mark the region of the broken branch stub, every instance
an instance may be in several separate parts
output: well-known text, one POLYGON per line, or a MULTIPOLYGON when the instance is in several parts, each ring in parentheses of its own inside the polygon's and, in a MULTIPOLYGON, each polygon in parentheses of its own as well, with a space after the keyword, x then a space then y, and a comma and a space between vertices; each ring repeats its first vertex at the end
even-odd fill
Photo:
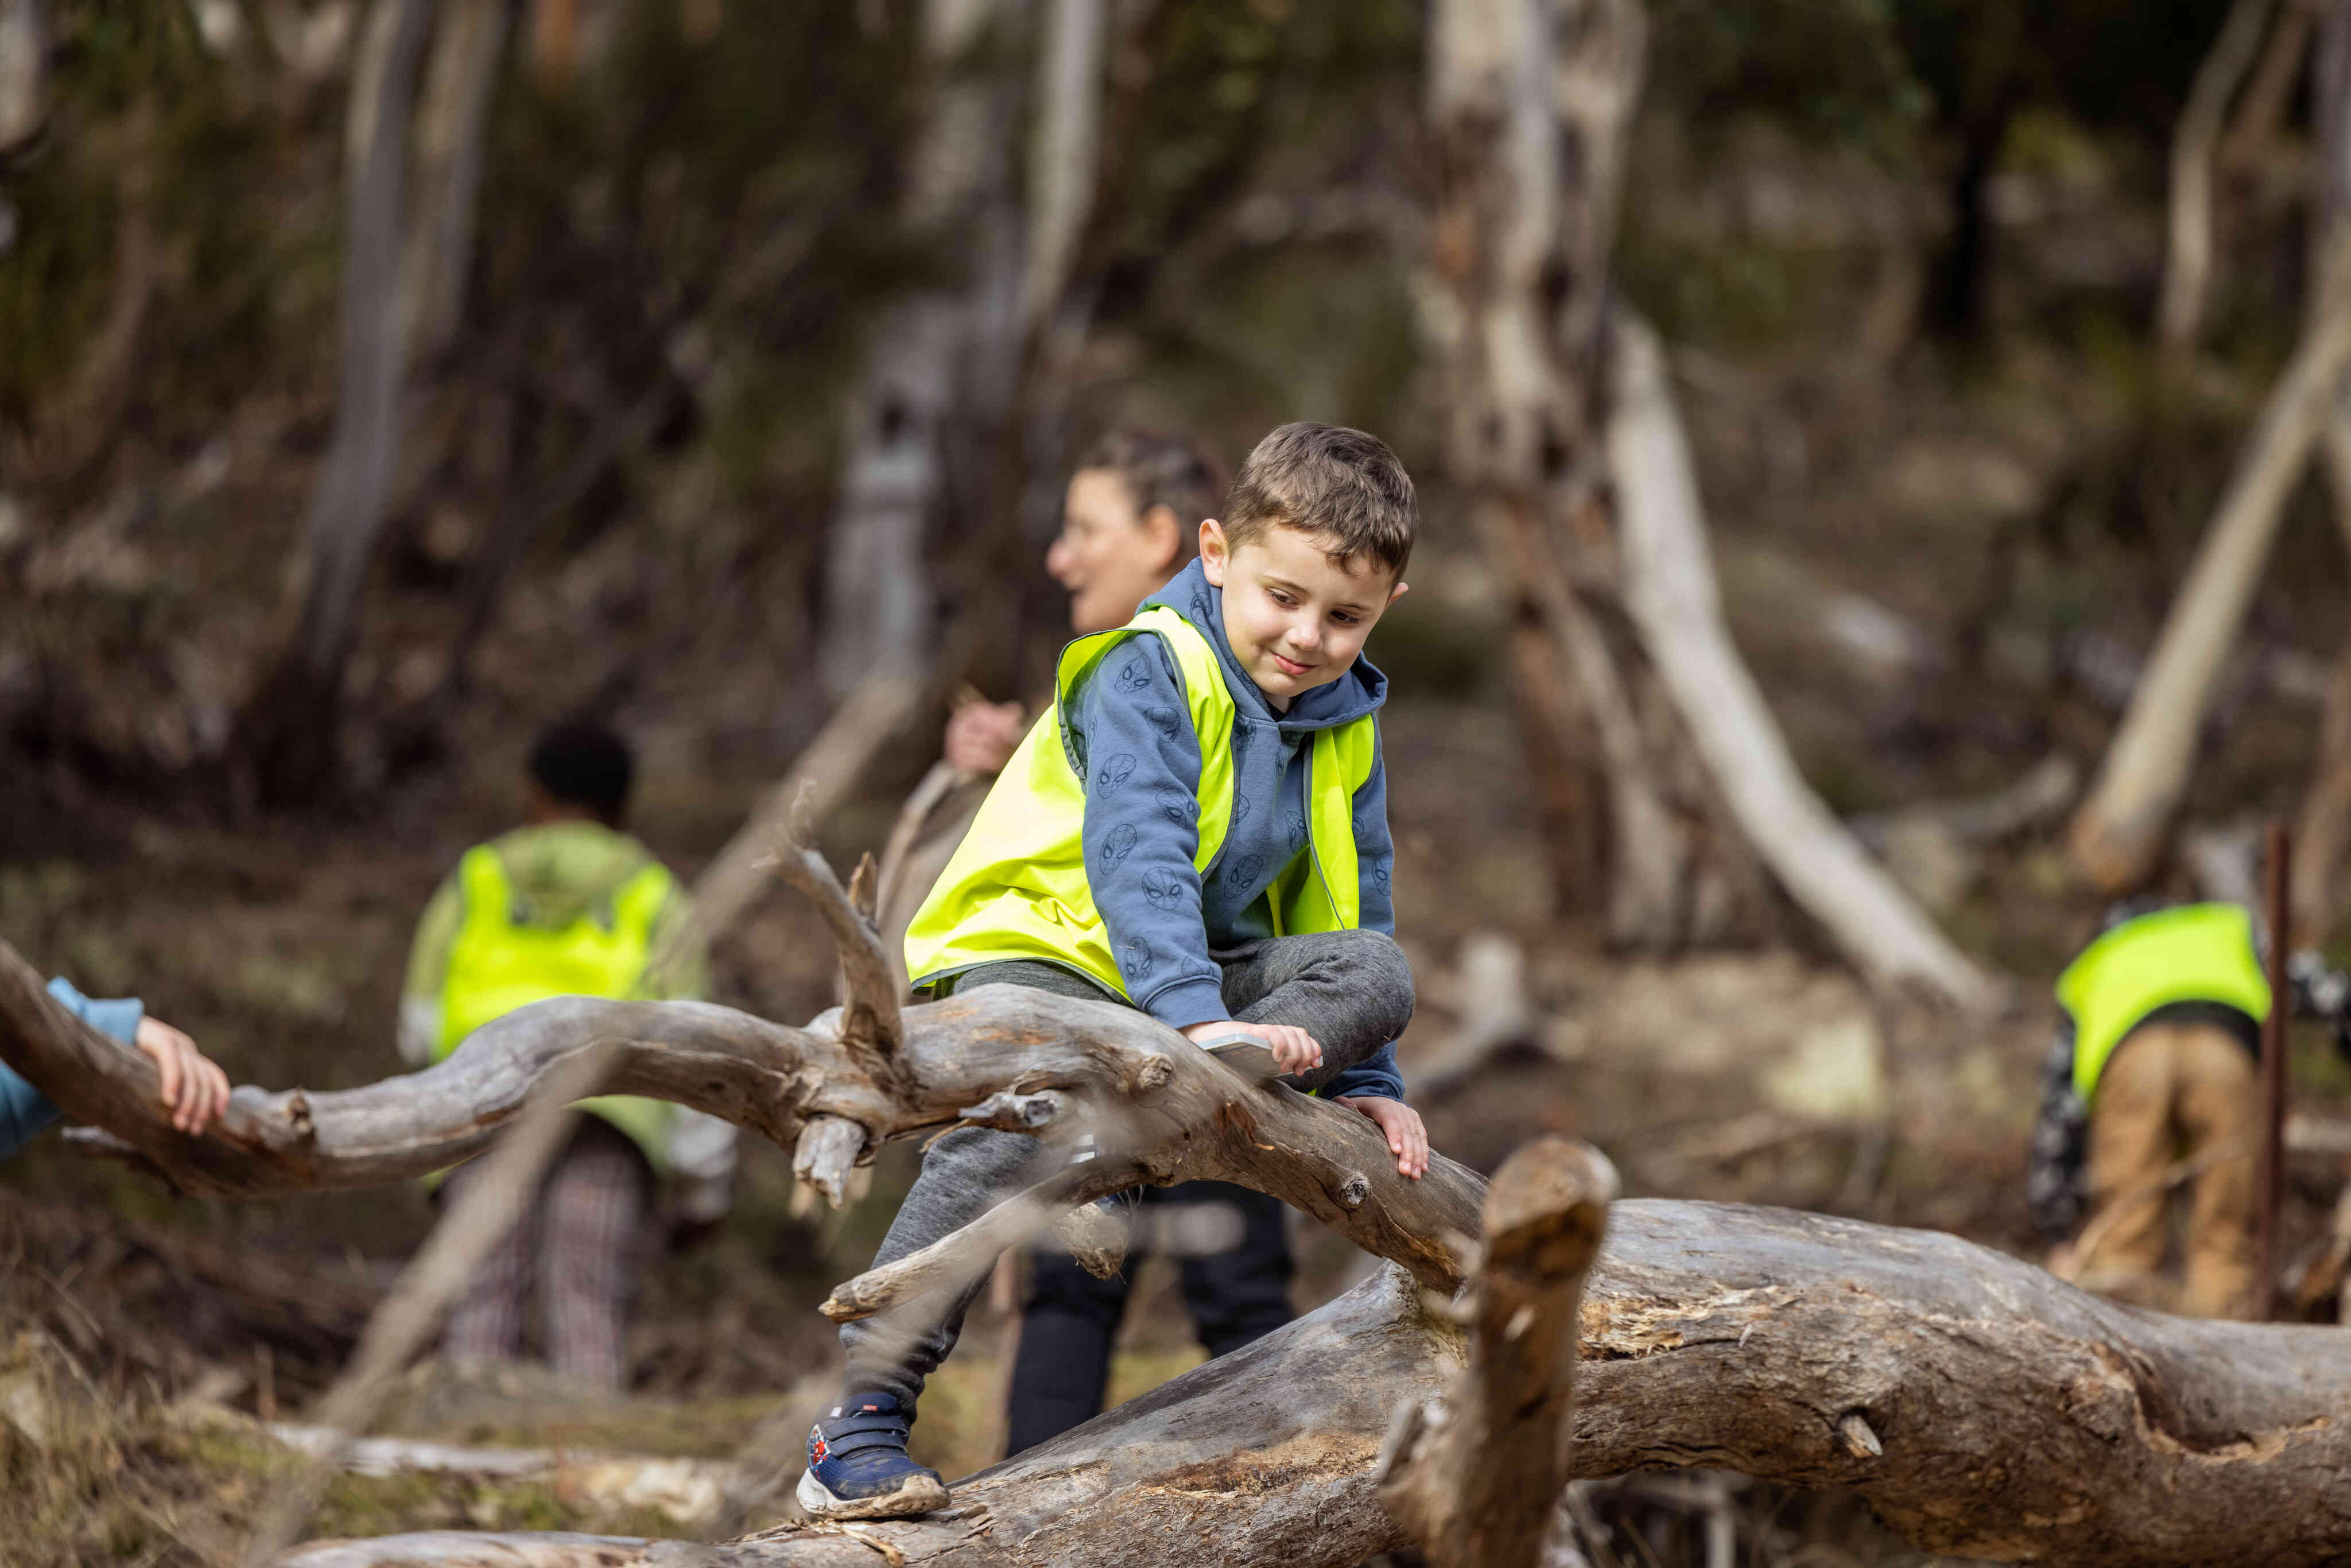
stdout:
POLYGON ((1382 1504, 1437 1568, 1513 1568, 1534 1560, 1569 1475, 1567 1420, 1578 1354, 1578 1321, 1584 1278, 1597 1255, 1617 1179, 1606 1159, 1578 1141, 1545 1137, 1517 1151, 1496 1174, 1485 1204, 1482 1257, 1469 1287, 1469 1362, 1446 1404, 1409 1404, 1399 1411, 1374 1477, 1382 1504))
POLYGON ((820 1114, 810 1118, 803 1125, 794 1149, 793 1174, 798 1180, 824 1193, 833 1208, 842 1207, 846 1200, 850 1174, 868 1147, 866 1128, 839 1116, 820 1114))

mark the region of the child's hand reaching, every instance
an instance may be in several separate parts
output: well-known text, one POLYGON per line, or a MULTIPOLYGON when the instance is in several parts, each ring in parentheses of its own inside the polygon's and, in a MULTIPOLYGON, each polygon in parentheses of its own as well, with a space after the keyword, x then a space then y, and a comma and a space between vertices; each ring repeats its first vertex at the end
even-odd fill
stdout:
POLYGON ((141 1017, 132 1041, 137 1050, 152 1060, 159 1072, 162 1101, 172 1109, 173 1126, 185 1134, 200 1134, 227 1105, 231 1090, 224 1071, 201 1053, 187 1034, 151 1016, 141 1017))
POLYGON ((1239 1032, 1265 1041, 1283 1074, 1296 1074, 1322 1065, 1322 1047, 1303 1028, 1294 1026, 1222 1020, 1192 1025, 1180 1031, 1196 1044, 1239 1032))
POLYGON ((1400 1174, 1417 1181, 1427 1168, 1429 1147, 1424 1123, 1416 1112, 1400 1101, 1379 1096, 1342 1096, 1335 1103, 1352 1107, 1373 1121, 1385 1136, 1400 1174))

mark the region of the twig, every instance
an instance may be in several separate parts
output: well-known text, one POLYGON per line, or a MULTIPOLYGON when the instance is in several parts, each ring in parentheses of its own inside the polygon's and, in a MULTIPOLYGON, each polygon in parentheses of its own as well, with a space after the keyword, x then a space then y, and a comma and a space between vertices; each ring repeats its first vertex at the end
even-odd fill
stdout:
POLYGON ((436 1331, 452 1301, 468 1284, 491 1249, 508 1233, 538 1190, 540 1178, 569 1141, 577 1115, 574 1102, 592 1095, 610 1075, 618 1047, 591 1045, 553 1069, 514 1126, 487 1156, 478 1179, 467 1185, 371 1316, 350 1363, 319 1404, 315 1424, 329 1431, 264 1506, 244 1560, 246 1568, 268 1568, 306 1528, 333 1472, 341 1465, 351 1441, 371 1425, 394 1376, 436 1331))
POLYGON ((872 924, 841 883, 828 862, 809 841, 811 821, 810 807, 816 787, 803 782, 798 798, 777 831, 773 846, 760 862, 813 903, 831 931, 837 947, 844 998, 838 1035, 881 1083, 895 1082, 895 1057, 903 1038, 898 976, 872 924))
POLYGON ((941 1288, 967 1284, 991 1267, 998 1255, 1032 1237, 1071 1209, 1135 1184, 1138 1171, 1128 1162, 1102 1157, 1063 1167, 941 1239, 888 1264, 869 1270, 835 1288, 820 1310, 836 1323, 865 1318, 903 1301, 941 1288))
MULTIPOLYGON (((768 884, 767 861, 789 814, 798 805, 810 823, 820 822, 841 800, 881 747, 910 715, 922 695, 923 683, 904 666, 887 666, 871 673, 849 694, 786 774, 758 802, 750 816, 695 883, 693 928, 711 943, 728 933, 748 911, 768 884)), ((654 956, 649 968, 657 973, 677 960, 688 943, 687 923, 682 923, 654 956)))

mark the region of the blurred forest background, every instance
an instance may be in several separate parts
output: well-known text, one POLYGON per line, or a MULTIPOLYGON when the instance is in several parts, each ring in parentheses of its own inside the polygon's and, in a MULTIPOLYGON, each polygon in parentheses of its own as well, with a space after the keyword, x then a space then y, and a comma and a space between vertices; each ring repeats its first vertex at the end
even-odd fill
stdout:
MULTIPOLYGON (((830 716, 885 674, 914 689, 822 833, 837 862, 880 846, 962 685, 1004 700, 1040 691, 1066 618, 1041 565, 1071 455, 1115 423, 1196 431, 1229 464, 1277 422, 1312 417, 1379 433, 1420 482, 1425 540, 1370 653, 1387 671, 1400 936, 1423 982, 1406 1082, 1480 1032, 1511 1046, 1423 1101, 1437 1147, 1482 1168, 1538 1129, 1592 1138, 1640 1192, 1776 1202, 1944 1228, 2035 1255, 2022 1183, 2053 978, 2120 883, 2189 894, 2246 875, 2259 822, 2300 815, 2351 742, 2346 489, 2325 456, 2289 476, 2276 542, 2198 730, 2171 852, 2122 874, 2084 862, 2066 837, 2262 413, 2325 301, 2345 24, 2324 0, 1657 0, 1613 7, 1641 58, 1603 293, 1655 327, 1691 444, 1729 624, 1807 781, 2009 1002, 1965 1019, 1872 987, 1780 895, 1761 918, 1630 931, 1607 900, 1609 830, 1575 816, 1598 764, 1544 753, 1520 683, 1531 612, 1449 444, 1460 307, 1445 273, 1447 156, 1431 127, 1427 9, 1398 0, 0 0, 0 932, 34 963, 181 1024, 242 1083, 342 1088, 393 1073, 394 1001, 414 916, 459 852, 516 819, 523 751, 543 724, 580 710, 611 716, 642 748, 635 831, 687 876, 706 865, 830 716), (2166 297, 2176 138, 2201 123, 2211 202, 2210 278, 2186 331, 2166 297), (2237 74, 2196 94, 2231 26, 2237 74)), ((8 1437, 0 1528, 44 1563, 214 1562, 268 1469, 249 1419, 295 1411, 329 1378, 432 1210, 405 1189, 251 1205, 183 1201, 50 1142, 11 1166, 0 1210, 0 1375, 108 1392, 71 1439, 8 1437)), ((405 1431, 724 1459, 823 1384, 835 1351, 813 1302, 864 1263, 912 1167, 896 1149, 859 1206, 797 1214, 787 1157, 759 1147, 718 1239, 645 1260, 625 1406, 441 1413, 422 1384, 405 1431)), ((643 1500, 414 1479, 341 1483, 321 1527, 680 1528, 643 1500)), ((830 1002, 833 952, 815 915, 781 893, 759 900, 717 946, 717 999, 796 1022, 830 1002)), ((993 1459, 999 1297, 926 1406, 916 1448, 955 1473, 993 1459)), ((1756 1561, 1912 1562, 1836 1498, 1755 1500, 1756 1561)), ((1117 1375, 1131 1394, 1197 1359, 1157 1273, 1117 1375)), ((2314 1028, 2297 1054, 2299 1106, 2341 1111, 2351 1083, 2314 1028)), ((2296 1164, 2293 1236, 2318 1235, 2344 1174, 2333 1156, 2296 1164)), ((1353 1277, 1351 1249, 1301 1239, 1311 1300, 1353 1277)), ((2304 945, 2335 937, 2331 860, 2298 898, 2304 945)))

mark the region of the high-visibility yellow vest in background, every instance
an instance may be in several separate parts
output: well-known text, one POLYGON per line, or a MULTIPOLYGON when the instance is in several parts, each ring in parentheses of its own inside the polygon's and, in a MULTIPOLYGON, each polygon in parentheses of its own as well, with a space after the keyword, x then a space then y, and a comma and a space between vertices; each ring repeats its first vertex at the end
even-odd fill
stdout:
MULTIPOLYGON (((672 873, 653 861, 618 883, 609 895, 560 927, 534 924, 496 849, 485 843, 467 851, 459 866, 464 913, 449 956, 435 1060, 444 1059, 473 1030, 528 1003, 563 995, 627 999, 643 998, 653 927, 674 887, 672 873)), ((657 1170, 666 1168, 674 1108, 666 1102, 631 1096, 600 1096, 580 1104, 630 1136, 657 1170)))
MULTIPOLYGON (((1170 606, 1147 609, 1123 627, 1077 639, 1060 656, 1054 702, 1017 748, 956 852, 912 921, 904 945, 909 972, 918 986, 976 965, 1019 959, 1055 962, 1132 1000, 1091 890, 1081 854, 1085 789, 1068 733, 1065 711, 1080 683, 1116 647, 1139 633, 1158 635, 1167 644, 1181 676, 1203 766, 1197 789, 1196 869, 1205 873, 1217 857, 1230 828, 1234 779, 1231 737, 1238 711, 1208 638, 1170 606)), ((1276 935, 1353 929, 1361 922, 1358 856, 1352 819, 1353 797, 1369 778, 1376 757, 1375 716, 1370 714, 1314 734, 1307 756, 1308 849, 1275 881, 1270 896, 1276 935)))
POLYGON ((2201 903, 2164 910, 2125 922, 2101 936, 2060 977, 2055 993, 2074 1021, 2074 1083, 2077 1093, 2088 1102, 2106 1061, 2130 1031, 2159 1007, 2184 1002, 2208 1002, 2236 1008, 2258 1022, 2266 1018, 2273 999, 2255 949, 2250 915, 2241 905, 2201 903))

